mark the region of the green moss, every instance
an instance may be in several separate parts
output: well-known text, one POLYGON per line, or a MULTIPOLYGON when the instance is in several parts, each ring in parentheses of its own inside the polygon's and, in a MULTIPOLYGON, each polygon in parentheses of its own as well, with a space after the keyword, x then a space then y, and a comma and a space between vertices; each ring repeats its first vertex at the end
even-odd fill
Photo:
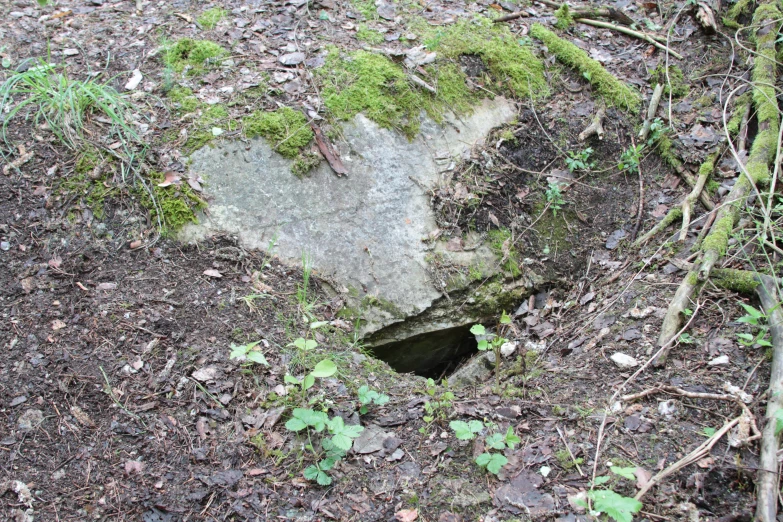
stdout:
POLYGON ((588 80, 609 104, 626 109, 633 113, 637 113, 641 104, 641 98, 638 92, 609 73, 599 62, 590 58, 586 52, 575 45, 559 37, 540 24, 536 23, 532 26, 530 34, 546 45, 549 50, 563 63, 574 68, 588 80))
POLYGON ((714 223, 709 234, 705 238, 702 244, 702 251, 716 250, 722 257, 725 253, 733 228, 734 221, 732 215, 727 215, 714 223))
POLYGON ((283 107, 273 112, 257 111, 242 120, 245 135, 250 138, 260 136, 265 138, 271 142, 278 153, 287 158, 295 158, 305 146, 309 144, 313 138, 313 133, 304 115, 300 112, 287 107, 283 107))
POLYGON ((554 14, 557 20, 555 27, 561 30, 565 30, 574 24, 574 20, 570 12, 568 5, 564 3, 561 7, 556 10, 554 14))
POLYGON ((93 147, 88 147, 79 154, 76 160, 74 171, 78 174, 90 174, 94 169, 100 165, 101 161, 101 157, 98 151, 93 147))
POLYGON ((739 132, 741 123, 748 106, 752 100, 750 90, 735 99, 733 113, 731 118, 727 124, 727 129, 731 136, 736 136, 739 132))
POLYGON ((185 114, 195 112, 200 108, 202 104, 193 93, 191 89, 182 87, 177 87, 170 89, 166 95, 170 102, 174 103, 174 109, 181 114, 185 114))
POLYGON ((186 155, 202 148, 216 138, 210 130, 194 130, 190 132, 189 131, 187 139, 181 148, 186 155))
POLYGON ((748 15, 750 12, 750 7, 755 0, 737 0, 728 10, 725 17, 722 19, 724 26, 734 29, 738 29, 741 27, 738 21, 739 17, 743 15, 748 15))
POLYGON ((726 269, 713 269, 710 274, 717 286, 744 294, 753 294, 760 283, 754 272, 744 270, 726 269))
POLYGON ((166 234, 177 231, 186 224, 196 222, 196 211, 206 208, 207 204, 185 183, 163 187, 158 186, 165 178, 164 173, 154 171, 150 173, 147 185, 152 191, 154 196, 154 202, 145 188, 139 186, 137 193, 142 205, 150 211, 153 223, 160 219, 162 227, 161 233, 166 234))
POLYGON ((308 175, 312 169, 316 168, 320 164, 321 156, 311 152, 300 153, 291 168, 292 173, 298 177, 302 178, 308 175))
POLYGON ((393 318, 398 319, 404 319, 407 315, 390 301, 371 295, 366 295, 362 300, 361 306, 363 309, 371 307, 385 311, 393 318))
POLYGON ((366 18, 369 19, 377 19, 377 9, 374 0, 351 0, 352 7, 366 18))
POLYGON ((672 168, 677 168, 683 164, 673 151, 673 144, 668 135, 664 134, 658 139, 658 151, 659 155, 664 162, 672 168))
POLYGON ((669 65, 668 82, 667 78, 665 63, 661 63, 651 72, 651 83, 658 83, 664 86, 664 94, 668 95, 671 91, 672 97, 677 98, 684 96, 688 93, 688 86, 684 80, 684 75, 681 69, 675 65, 669 65))
POLYGON ((487 18, 479 17, 471 21, 462 20, 446 28, 441 27, 436 30, 429 28, 430 33, 431 49, 443 56, 455 60, 464 55, 471 55, 479 57, 492 77, 498 91, 508 93, 521 98, 541 98, 548 95, 549 90, 545 80, 543 63, 535 56, 529 46, 521 44, 517 36, 512 33, 506 24, 495 24, 487 18))
POLYGON ((490 248, 499 259, 503 259, 505 254, 506 258, 502 265, 503 270, 509 273, 515 278, 520 276, 522 272, 519 263, 519 255, 517 250, 511 243, 512 234, 508 229, 502 228, 501 229, 489 230, 488 235, 490 248), (506 248, 508 251, 507 256, 504 251, 504 245, 508 241, 506 248))
POLYGON ((182 72, 185 68, 189 67, 189 74, 199 74, 203 72, 206 65, 211 61, 226 55, 226 51, 221 46, 214 42, 207 40, 195 40, 187 38, 183 38, 171 45, 167 46, 164 53, 164 64, 178 72, 182 72))
POLYGON ((197 19, 198 24, 203 28, 211 31, 221 20, 225 19, 227 15, 227 11, 221 8, 215 8, 209 9, 203 12, 197 19))
POLYGON ((370 28, 368 28, 366 24, 360 24, 357 31, 356 36, 358 40, 363 41, 369 43, 373 45, 378 45, 384 43, 384 35, 378 31, 370 28))

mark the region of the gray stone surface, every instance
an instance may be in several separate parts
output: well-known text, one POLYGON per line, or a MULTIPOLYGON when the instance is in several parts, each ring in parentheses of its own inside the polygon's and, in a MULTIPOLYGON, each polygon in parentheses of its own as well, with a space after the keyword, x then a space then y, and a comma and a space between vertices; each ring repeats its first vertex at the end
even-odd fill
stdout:
MULTIPOLYGON (((372 331, 423 311, 443 294, 431 279, 427 264, 428 245, 422 241, 437 228, 426 189, 436 186, 451 160, 482 140, 491 129, 514 118, 517 112, 509 101, 497 98, 485 102, 470 116, 448 118, 442 126, 423 120, 420 136, 411 141, 396 132, 381 128, 361 115, 342 127, 344 141, 336 143, 348 172, 347 177, 337 178, 324 161, 309 177, 299 179, 290 172, 291 161, 274 152, 264 140, 253 140, 248 144, 228 141, 197 151, 191 158, 191 170, 204 178, 210 202, 209 213, 201 217, 199 224, 186 227, 179 237, 183 240, 197 240, 218 232, 226 232, 236 236, 247 247, 267 250, 271 242, 276 241, 274 253, 285 261, 300 265, 303 255, 309 256, 316 274, 334 283, 336 289, 360 297, 371 296, 377 304, 375 315, 369 316, 366 331, 372 331)), ((486 248, 479 255, 493 255, 486 248)))

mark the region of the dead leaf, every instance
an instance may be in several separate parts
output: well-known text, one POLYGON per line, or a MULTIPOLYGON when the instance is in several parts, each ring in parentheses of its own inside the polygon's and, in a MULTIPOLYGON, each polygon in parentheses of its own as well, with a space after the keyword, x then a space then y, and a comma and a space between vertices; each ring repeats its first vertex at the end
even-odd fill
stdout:
POLYGON ((66 327, 66 323, 65 323, 61 320, 57 319, 52 322, 51 328, 55 331, 57 331, 62 329, 66 327))
POLYGON ((187 181, 189 186, 194 190, 198 192, 202 192, 202 188, 200 184, 201 179, 197 177, 198 178, 189 177, 187 181))
POLYGON ((712 467, 714 464, 714 459, 711 457, 707 457, 700 460, 696 463, 699 468, 706 469, 712 467))
POLYGON ((142 245, 142 241, 140 240, 135 240, 130 243, 129 246, 130 249, 137 249, 141 247, 142 245))
POLYGON ((341 160, 339 155, 327 137, 324 136, 320 128, 315 123, 311 123, 311 127, 314 133, 317 145, 321 153, 327 161, 332 169, 339 178, 347 174, 347 170, 341 160))
POLYGON ((208 269, 203 272, 203 276, 204 275, 215 278, 222 278, 223 276, 220 272, 214 269, 208 269))
POLYGON ((156 185, 159 187, 165 187, 169 186, 173 184, 180 184, 180 175, 172 171, 166 171, 164 174, 164 181, 156 185))
POLYGON ((124 467, 126 473, 130 475, 134 473, 141 474, 144 467, 144 463, 140 461, 134 461, 130 460, 126 462, 124 467))
POLYGON ((71 413, 78 422, 84 426, 93 427, 96 425, 85 412, 78 406, 72 406, 70 409, 71 413))
POLYGON ((60 256, 54 256, 53 258, 48 261, 48 266, 55 269, 59 269, 62 263, 62 260, 60 256))
POLYGON ((418 511, 415 509, 404 509, 395 513, 395 520, 402 522, 412 522, 418 519, 418 511))
POLYGON ((651 472, 650 472, 645 469, 640 467, 636 467, 633 474, 637 477, 637 481, 636 485, 639 490, 643 489, 649 482, 652 476, 651 472))
POLYGON ((101 290, 106 291, 115 290, 117 287, 117 283, 105 282, 97 285, 97 290, 101 290))

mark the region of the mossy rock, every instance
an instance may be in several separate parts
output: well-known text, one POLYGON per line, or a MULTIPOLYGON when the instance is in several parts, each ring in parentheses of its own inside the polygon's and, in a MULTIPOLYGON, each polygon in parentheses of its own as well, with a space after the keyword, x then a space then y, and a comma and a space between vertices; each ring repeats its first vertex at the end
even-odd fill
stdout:
POLYGON ((283 107, 273 112, 257 111, 242 120, 245 135, 249 138, 261 136, 270 141, 278 153, 287 158, 295 158, 313 139, 313 133, 304 114, 287 107, 283 107))

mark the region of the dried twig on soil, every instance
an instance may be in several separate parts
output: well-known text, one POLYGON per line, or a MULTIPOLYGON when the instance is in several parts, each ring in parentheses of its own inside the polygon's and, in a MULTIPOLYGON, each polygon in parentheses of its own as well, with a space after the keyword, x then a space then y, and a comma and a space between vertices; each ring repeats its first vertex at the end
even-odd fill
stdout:
POLYGON ((739 423, 742 417, 738 417, 726 423, 720 430, 719 430, 688 455, 668 467, 651 478, 637 493, 634 498, 638 500, 642 498, 647 491, 667 477, 685 467, 700 460, 709 453, 713 446, 732 428, 739 423))
POLYGON ((597 135, 599 140, 603 140, 604 134, 602 123, 606 113, 605 108, 601 107, 596 113, 589 126, 584 129, 579 135, 578 138, 580 141, 584 141, 592 135, 597 135))
POLYGON ((575 22, 582 23, 596 27, 607 29, 611 29, 616 31, 645 41, 676 58, 682 60, 683 56, 659 41, 654 36, 622 26, 611 23, 598 21, 587 18, 574 18, 575 22))
POLYGON ((756 289, 766 315, 772 338, 773 352, 767 407, 761 445, 757 483, 758 498, 755 519, 764 522, 772 522, 776 520, 779 487, 778 464, 777 454, 779 445, 778 420, 783 410, 783 317, 775 279, 761 275, 757 277, 760 283, 756 289))
POLYGON ((332 169, 339 178, 347 174, 347 170, 342 162, 340 157, 329 140, 323 134, 319 126, 312 122, 311 121, 310 126, 313 131, 318 149, 327 161, 332 169))
POLYGON ((643 124, 643 127, 639 134, 640 141, 646 141, 650 130, 651 125, 657 111, 664 88, 663 84, 656 84, 648 109, 645 120, 643 124))

